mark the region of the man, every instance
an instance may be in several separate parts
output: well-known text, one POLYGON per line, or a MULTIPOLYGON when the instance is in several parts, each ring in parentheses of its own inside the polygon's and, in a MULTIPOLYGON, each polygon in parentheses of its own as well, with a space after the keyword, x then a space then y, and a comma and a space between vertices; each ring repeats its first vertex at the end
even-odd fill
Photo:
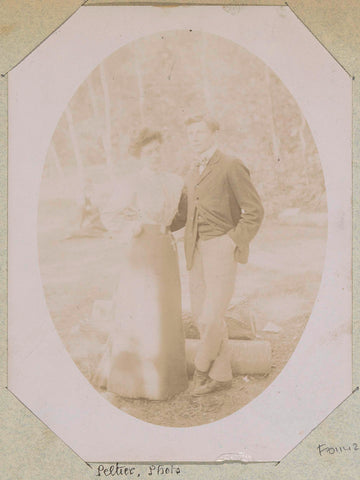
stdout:
POLYGON ((219 127, 216 121, 204 115, 188 118, 186 123, 189 145, 197 157, 188 174, 178 212, 171 227, 173 231, 185 226, 185 250, 187 266, 190 276, 190 291, 192 312, 200 333, 200 343, 195 359, 195 370, 193 386, 193 395, 202 395, 231 386, 232 376, 231 363, 227 328, 224 317, 233 293, 236 276, 237 262, 246 263, 248 259, 250 242, 259 229, 264 213, 260 199, 250 179, 249 170, 237 159, 223 153, 217 148, 216 138, 219 127))

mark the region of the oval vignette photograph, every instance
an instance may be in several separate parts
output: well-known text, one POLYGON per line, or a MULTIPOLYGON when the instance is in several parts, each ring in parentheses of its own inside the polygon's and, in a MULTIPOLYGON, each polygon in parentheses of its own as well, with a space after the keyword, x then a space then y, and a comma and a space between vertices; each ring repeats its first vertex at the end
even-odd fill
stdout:
POLYGON ((63 344, 76 366, 97 392, 122 411, 145 422, 170 427, 190 427, 210 423, 233 414, 266 390, 287 364, 297 346, 311 314, 321 282, 327 237, 327 208, 325 184, 318 151, 304 115, 280 78, 259 58, 232 41, 213 34, 188 30, 174 30, 147 36, 119 48, 95 68, 74 93, 57 124, 44 163, 38 207, 38 245, 41 276, 49 313, 63 344))

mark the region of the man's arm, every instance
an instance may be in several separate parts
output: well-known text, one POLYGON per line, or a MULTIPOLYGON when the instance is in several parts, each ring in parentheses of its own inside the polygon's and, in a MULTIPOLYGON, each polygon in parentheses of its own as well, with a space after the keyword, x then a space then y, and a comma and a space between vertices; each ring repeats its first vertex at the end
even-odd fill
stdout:
POLYGON ((250 242, 258 231, 264 216, 264 210, 259 196, 251 181, 249 170, 238 160, 234 160, 230 165, 228 172, 228 180, 231 189, 239 206, 242 210, 241 218, 236 226, 227 233, 241 250, 247 248, 250 242))
POLYGON ((187 217, 187 192, 185 187, 184 186, 179 203, 178 210, 170 226, 170 231, 175 231, 179 230, 185 226, 187 217))

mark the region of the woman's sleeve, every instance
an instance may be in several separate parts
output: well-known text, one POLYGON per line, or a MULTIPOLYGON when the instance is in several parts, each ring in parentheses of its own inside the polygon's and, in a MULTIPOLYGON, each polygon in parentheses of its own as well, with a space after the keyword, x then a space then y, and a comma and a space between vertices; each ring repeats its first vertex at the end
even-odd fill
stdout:
POLYGON ((179 230, 185 226, 187 217, 187 194, 186 187, 184 186, 181 194, 178 206, 177 211, 170 225, 170 229, 171 231, 175 231, 179 230))

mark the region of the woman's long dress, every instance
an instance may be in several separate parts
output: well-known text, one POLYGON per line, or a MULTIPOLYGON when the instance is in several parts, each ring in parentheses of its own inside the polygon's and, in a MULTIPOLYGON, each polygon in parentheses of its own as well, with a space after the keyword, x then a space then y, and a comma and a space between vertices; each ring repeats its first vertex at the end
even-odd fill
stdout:
POLYGON ((182 180, 176 175, 165 173, 157 173, 145 169, 137 176, 129 177, 118 188, 102 218, 107 227, 128 234, 129 244, 127 254, 122 265, 118 288, 113 300, 113 328, 108 340, 105 353, 97 370, 94 381, 97 385, 122 396, 131 398, 166 399, 185 390, 188 384, 185 353, 185 344, 181 313, 181 292, 177 252, 175 242, 167 227, 171 222, 176 212, 182 188, 182 180), (130 234, 142 225, 141 234, 135 236, 130 234))

